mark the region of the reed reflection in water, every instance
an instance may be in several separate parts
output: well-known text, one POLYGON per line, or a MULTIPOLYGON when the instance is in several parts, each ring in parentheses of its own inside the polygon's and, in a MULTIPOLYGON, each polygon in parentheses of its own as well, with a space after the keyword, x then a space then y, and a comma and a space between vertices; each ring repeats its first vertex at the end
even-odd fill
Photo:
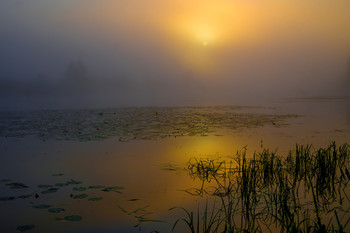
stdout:
POLYGON ((199 232, 308 232, 347 232, 350 215, 350 202, 348 185, 350 178, 350 148, 348 144, 337 146, 334 141, 328 147, 316 149, 309 145, 304 146, 298 145, 284 157, 280 156, 275 152, 265 148, 259 153, 254 153, 252 160, 246 158, 246 151, 237 152, 236 156, 230 160, 199 159, 195 158, 188 161, 187 168, 190 176, 201 181, 202 187, 184 190, 191 195, 207 197, 205 205, 194 211, 182 208, 186 217, 181 217, 174 223, 174 230, 183 221, 188 227, 192 233, 199 232))

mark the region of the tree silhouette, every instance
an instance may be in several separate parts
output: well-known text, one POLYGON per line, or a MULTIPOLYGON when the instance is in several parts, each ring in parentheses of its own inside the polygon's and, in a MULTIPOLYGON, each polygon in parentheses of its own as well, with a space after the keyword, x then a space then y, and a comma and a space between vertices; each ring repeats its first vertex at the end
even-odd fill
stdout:
POLYGON ((66 78, 67 81, 78 84, 82 84, 86 82, 89 78, 88 77, 86 66, 80 61, 72 61, 68 66, 65 74, 66 78))

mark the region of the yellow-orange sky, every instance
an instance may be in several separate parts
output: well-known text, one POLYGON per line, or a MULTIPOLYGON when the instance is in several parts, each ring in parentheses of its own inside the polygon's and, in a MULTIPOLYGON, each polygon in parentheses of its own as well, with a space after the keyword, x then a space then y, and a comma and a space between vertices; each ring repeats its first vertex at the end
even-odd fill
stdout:
MULTIPOLYGON (((350 19, 349 15, 350 3, 344 0, 303 1, 299 0, 252 0, 248 1, 234 0, 195 0, 191 1, 181 0, 119 1, 109 0, 89 1, 67 11, 56 13, 57 20, 63 20, 91 36, 97 35, 107 40, 123 38, 128 41, 128 46, 155 46, 173 60, 170 61, 202 74, 211 71, 214 67, 216 74, 221 68, 226 55, 235 55, 235 50, 250 49, 264 50, 264 48, 291 49, 295 47, 316 44, 323 47, 328 46, 330 50, 339 49, 349 49, 350 33, 350 19)), ((237 56, 241 55, 242 51, 238 51, 237 56)))

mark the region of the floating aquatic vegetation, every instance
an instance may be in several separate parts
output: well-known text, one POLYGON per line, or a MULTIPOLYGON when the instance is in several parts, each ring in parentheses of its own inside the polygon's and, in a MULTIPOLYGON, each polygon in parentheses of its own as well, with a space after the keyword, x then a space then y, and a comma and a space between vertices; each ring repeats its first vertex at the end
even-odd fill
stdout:
POLYGON ((99 185, 91 185, 93 186, 88 186, 88 189, 102 189, 106 187, 99 185))
POLYGON ((83 199, 88 197, 88 195, 86 194, 81 194, 77 195, 72 195, 72 198, 77 199, 83 199))
POLYGON ((2 197, 1 196, 0 201, 8 201, 17 199, 13 196, 8 196, 10 197, 2 197))
POLYGON ((33 196, 33 194, 29 194, 25 195, 21 195, 17 197, 19 198, 22 199, 25 199, 33 196))
POLYGON ((281 127, 287 124, 285 120, 297 117, 296 115, 286 115, 251 113, 242 110, 248 110, 255 111, 252 107, 228 106, 220 106, 218 107, 211 106, 207 107, 163 107, 119 108, 103 110, 102 115, 100 110, 63 110, 57 111, 49 110, 14 112, 2 112, 0 115, 0 136, 19 137, 30 135, 36 135, 42 139, 54 138, 61 140, 78 140, 82 141, 99 140, 111 137, 118 137, 120 141, 161 139, 167 137, 190 136, 200 136, 215 135, 219 129, 226 129, 233 132, 245 128, 259 127, 265 125, 272 125, 275 127, 281 127))
POLYGON ((55 186, 60 187, 67 186, 70 184, 64 183, 56 183, 55 186))
POLYGON ((47 190, 40 192, 43 194, 48 194, 57 192, 58 188, 51 188, 47 190))
POLYGON ((65 215, 64 220, 69 221, 81 221, 82 219, 82 217, 78 215, 69 215, 71 216, 66 216, 65 215))
POLYGON ((118 186, 114 186, 110 187, 106 187, 103 189, 101 190, 107 192, 112 191, 120 193, 120 191, 118 191, 124 189, 124 187, 118 186))
POLYGON ((103 199, 102 197, 96 197, 92 198, 89 198, 88 201, 99 201, 103 199))
POLYGON ((50 208, 49 207, 48 212, 55 213, 59 213, 63 211, 65 211, 65 209, 61 208, 50 208))
POLYGON ((60 217, 54 218, 57 220, 63 222, 68 222, 81 221, 82 219, 82 217, 78 215, 69 215, 71 216, 66 216, 63 218, 58 218, 60 217))
POLYGON ((22 183, 16 182, 12 182, 14 183, 7 183, 6 185, 10 187, 12 189, 19 189, 28 188, 28 186, 22 183))
POLYGON ((78 191, 84 191, 87 189, 84 187, 75 187, 71 190, 78 191))
POLYGON ((83 183, 80 181, 78 181, 71 179, 65 183, 68 185, 75 185, 83 183))
POLYGON ((24 195, 20 195, 17 197, 13 196, 3 197, 0 198, 0 201, 9 201, 17 199, 25 199, 33 196, 33 194, 28 194, 24 195))
POLYGON ((31 230, 35 228, 35 225, 20 225, 22 226, 18 226, 16 229, 17 232, 23 232, 31 230))
POLYGON ((51 207, 51 205, 43 204, 40 205, 32 206, 33 208, 40 209, 47 209, 51 207))
MULTIPOLYGON (((116 192, 120 193, 119 189, 120 190, 124 189, 124 187, 118 186, 112 186, 92 185, 85 187, 72 187, 71 189, 65 188, 60 188, 62 187, 81 184, 83 182, 72 179, 65 182, 54 183, 54 185, 50 184, 45 184, 35 185, 34 188, 33 193, 26 193, 22 195, 16 196, 12 196, 0 197, 0 201, 12 201, 18 199, 24 199, 32 197, 39 198, 45 198, 45 194, 49 194, 59 192, 59 191, 66 192, 70 190, 81 192, 85 191, 88 193, 83 193, 76 195, 70 194, 70 198, 76 199, 77 202, 81 199, 86 199, 90 202, 98 202, 103 200, 103 196, 96 195, 96 192, 104 193, 105 192, 116 192), (38 194, 36 188, 45 189, 38 194), (91 192, 93 196, 88 198, 91 192)), ((66 211, 66 207, 64 208, 53 207, 47 204, 41 204, 33 205, 33 202, 30 202, 32 208, 43 210, 47 210, 48 213, 58 214, 66 211)), ((68 222, 81 221, 82 217, 79 215, 70 215, 62 218, 58 217, 56 220, 64 222, 68 222)), ((14 182, 12 183, 7 183, 6 185, 11 188, 16 188, 20 189, 25 187, 30 188, 22 183, 14 182)), ((17 232, 21 232, 33 229, 32 225, 24 225, 17 228, 17 232)), ((66 195, 67 199, 69 195, 66 195)), ((20 192, 19 190, 15 192, 20 192)), ((69 206, 67 208, 69 211, 69 206)), ((25 190, 28 192, 28 189, 25 190)), ((53 198, 53 196, 49 198, 53 198)), ((66 206, 66 204, 62 204, 66 206)), ((8 180, 5 181, 8 182, 8 180)))
POLYGON ((54 173, 56 174, 52 174, 52 176, 63 176, 65 174, 61 173, 54 173))

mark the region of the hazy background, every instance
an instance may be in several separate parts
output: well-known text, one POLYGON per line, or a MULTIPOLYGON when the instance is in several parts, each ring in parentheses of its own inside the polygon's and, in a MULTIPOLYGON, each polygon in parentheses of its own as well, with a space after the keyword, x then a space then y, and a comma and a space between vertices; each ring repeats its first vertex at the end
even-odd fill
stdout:
POLYGON ((162 105, 254 104, 267 100, 294 97, 327 96, 340 96, 347 95, 350 85, 350 1, 342 0, 165 0, 0 0, 0 109, 39 108, 71 108, 162 105))

